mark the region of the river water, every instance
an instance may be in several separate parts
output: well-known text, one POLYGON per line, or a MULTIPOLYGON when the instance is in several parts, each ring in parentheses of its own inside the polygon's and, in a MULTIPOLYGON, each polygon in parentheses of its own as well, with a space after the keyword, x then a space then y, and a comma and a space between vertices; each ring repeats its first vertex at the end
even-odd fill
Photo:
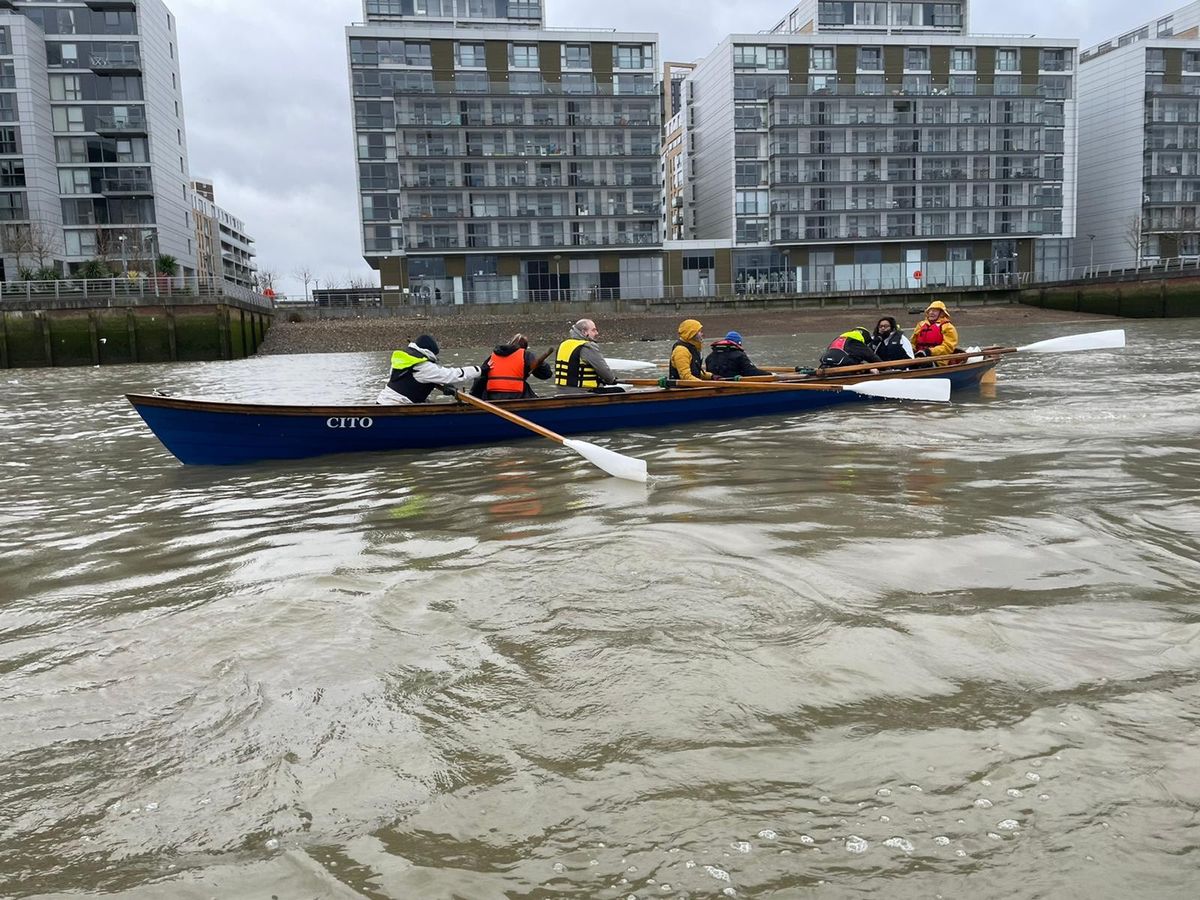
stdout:
MULTIPOLYGON (((182 468, 163 450, 120 395, 156 387, 211 398, 334 402, 372 398, 387 368, 385 354, 257 358, 237 363, 3 372, 0 467, 0 896, 113 895, 137 898, 693 898, 748 897, 1193 898, 1200 894, 1200 392, 1200 322, 1130 323, 1127 352, 1009 358, 994 392, 964 396, 949 408, 865 403, 794 418, 599 436, 596 441, 649 460, 652 484, 618 483, 545 441, 446 453, 353 456, 222 470, 182 468)), ((811 362, 821 338, 805 335, 752 341, 759 362, 811 362)), ((1097 326, 1000 328, 986 342, 1021 343, 1097 326)), ((612 355, 648 358, 668 345, 611 346, 612 355)))

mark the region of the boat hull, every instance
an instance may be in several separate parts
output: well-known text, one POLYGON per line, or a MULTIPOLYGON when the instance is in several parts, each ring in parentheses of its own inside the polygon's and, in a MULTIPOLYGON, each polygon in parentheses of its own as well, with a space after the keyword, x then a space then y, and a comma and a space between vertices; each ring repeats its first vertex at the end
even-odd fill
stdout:
MULTIPOLYGON (((166 448, 187 465, 235 465, 270 460, 303 459, 331 454, 411 450, 437 450, 534 438, 531 432, 485 411, 452 403, 436 403, 408 406, 359 405, 315 407, 219 403, 131 393, 128 399, 166 448)), ((616 430, 638 430, 691 423, 802 413, 863 399, 854 394, 832 391, 725 391, 715 388, 511 401, 502 407, 562 435, 596 434, 616 430)))
POLYGON ((981 361, 958 365, 932 366, 908 370, 894 368, 881 370, 881 375, 872 375, 868 372, 858 372, 842 376, 825 375, 812 379, 811 383, 837 385, 856 384, 881 378, 894 379, 910 379, 943 378, 950 380, 952 393, 977 389, 996 367, 999 361, 996 357, 981 361))

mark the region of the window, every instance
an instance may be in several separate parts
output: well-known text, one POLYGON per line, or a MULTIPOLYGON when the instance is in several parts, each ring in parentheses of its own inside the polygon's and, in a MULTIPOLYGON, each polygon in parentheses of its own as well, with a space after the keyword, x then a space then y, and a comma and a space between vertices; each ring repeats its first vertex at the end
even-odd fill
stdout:
POLYGON ((975 56, 973 48, 956 48, 952 50, 951 71, 964 72, 975 71, 975 56))
POLYGON ((10 28, 6 26, 0 28, 0 54, 10 55, 12 51, 10 28))
POLYGON ((876 96, 884 94, 884 75, 861 75, 857 78, 856 85, 856 94, 866 96, 876 96))
POLYGON ((744 191, 740 190, 736 192, 735 205, 735 212, 739 215, 761 215, 768 213, 768 191, 744 191))
POLYGON ((431 44, 422 42, 410 42, 406 41, 404 44, 404 63, 410 66, 429 67, 432 65, 431 54, 431 44))
POLYGON ((767 184, 767 177, 766 164, 758 161, 748 161, 738 160, 736 164, 736 186, 741 187, 756 187, 767 184))
POLYGON ((960 3, 935 3, 933 7, 933 19, 931 24, 935 27, 958 28, 962 27, 962 9, 960 3))
POLYGON ((922 47, 911 47, 905 49, 905 61, 904 65, 905 69, 920 72, 926 72, 930 71, 929 57, 929 52, 928 48, 922 47))
POLYGON ((484 45, 479 43, 459 43, 456 48, 457 58, 457 64, 462 67, 480 67, 485 66, 484 45))
POLYGON ((1048 76, 1040 76, 1039 83, 1040 90, 1043 96, 1049 99, 1069 99, 1071 90, 1071 79, 1067 76, 1048 76))
POLYGON ((836 71, 835 53, 833 47, 813 47, 810 65, 810 71, 836 71))
POLYGON ((510 44, 509 65, 514 68, 537 68, 539 64, 538 45, 534 44, 510 44))
POLYGON ((905 2, 900 2, 892 4, 893 18, 893 25, 900 27, 922 26, 924 22, 924 7, 921 3, 905 2))
POLYGON ((26 185, 24 160, 0 160, 0 187, 22 187, 26 185))
POLYGON ((883 57, 882 48, 878 47, 860 47, 858 57, 858 69, 861 71, 882 71, 883 67, 883 57))
POLYGON ((751 133, 737 133, 735 136, 735 157, 742 158, 755 158, 763 156, 762 149, 762 140, 759 134, 751 133))
POLYGON ((1020 92, 1021 77, 1016 75, 996 75, 994 82, 994 91, 997 96, 1017 96, 1020 92))
POLYGON ((564 45, 563 50, 562 65, 563 69, 576 69, 589 70, 591 66, 591 47, 588 43, 579 45, 564 45))
POLYGON ((1072 51, 1067 49, 1042 49, 1040 56, 1040 71, 1060 72, 1070 71, 1072 67, 1072 51))
POLYGON ((509 79, 509 89, 512 94, 537 94, 543 92, 543 84, 541 75, 537 72, 518 72, 512 74, 509 79))
POLYGON ((951 94, 960 95, 974 95, 976 92, 976 78, 972 75, 951 75, 949 81, 949 89, 951 94))
POLYGON ((86 194, 93 193, 91 184, 90 169, 59 169, 59 193, 64 194, 86 194))
POLYGON ((52 113, 53 127, 55 131, 64 132, 81 132, 86 130, 85 126, 83 109, 79 107, 52 107, 52 113))
POLYGON ((883 2, 855 2, 853 13, 855 25, 878 26, 885 26, 887 22, 887 4, 883 2))
POLYGON ((78 101, 83 99, 80 83, 80 75, 51 75, 49 79, 50 97, 51 101, 78 101))
POLYGON ((650 64, 651 57, 644 46, 629 46, 621 45, 615 48, 614 59, 614 69, 644 69, 650 64))
POLYGON ((485 93, 489 90, 488 72, 471 72, 456 72, 455 77, 455 86, 457 91, 467 93, 485 93))
POLYGON ((594 76, 589 74, 575 73, 570 73, 562 75, 562 89, 565 94, 594 94, 597 90, 594 76))
POLYGON ((996 50, 996 72, 1019 72, 1020 70, 1018 50, 1010 48, 1005 48, 996 50))
POLYGON ((12 193, 0 193, 0 220, 8 221, 28 219, 26 208, 26 195, 22 191, 12 193))
POLYGON ((6 88, 11 89, 16 87, 14 60, 0 60, 0 88, 6 88))
POLYGON ((788 70, 787 51, 783 48, 773 48, 767 48, 766 61, 768 70, 788 70))
POLYGON ((14 122, 18 120, 17 101, 16 94, 10 93, 0 93, 0 122, 14 122))
POLYGON ((1146 50, 1146 71, 1149 73, 1166 73, 1166 65, 1165 50, 1160 48, 1151 48, 1146 50))

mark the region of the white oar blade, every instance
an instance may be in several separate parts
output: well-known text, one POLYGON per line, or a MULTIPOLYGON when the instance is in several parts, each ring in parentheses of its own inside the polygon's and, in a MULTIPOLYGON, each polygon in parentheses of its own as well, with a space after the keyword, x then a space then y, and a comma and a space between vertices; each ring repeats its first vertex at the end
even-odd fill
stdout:
POLYGON ((658 367, 656 363, 636 360, 605 358, 610 367, 616 370, 627 371, 657 369, 658 367))
POLYGON ((647 463, 643 460, 626 456, 596 445, 583 441, 565 439, 564 445, 577 453, 613 477, 642 483, 646 483, 648 479, 647 463))
POLYGON ((929 379, 894 379, 876 380, 844 386, 844 390, 872 398, 894 399, 946 403, 950 402, 951 384, 950 379, 940 378, 929 379))
POLYGON ((1126 347, 1125 330, 1113 330, 1103 332, 1075 335, 1043 341, 1019 348, 1019 352, 1044 353, 1052 353, 1086 351, 1113 349, 1122 349, 1126 347))

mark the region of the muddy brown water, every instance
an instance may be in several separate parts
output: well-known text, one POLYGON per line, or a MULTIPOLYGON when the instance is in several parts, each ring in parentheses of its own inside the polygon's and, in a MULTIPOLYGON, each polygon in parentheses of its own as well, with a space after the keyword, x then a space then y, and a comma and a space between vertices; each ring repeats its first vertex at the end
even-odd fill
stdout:
MULTIPOLYGON (((949 407, 865 403, 803 416, 597 436, 595 441, 649 460, 652 484, 617 483, 547 442, 435 453, 352 456, 224 469, 183 469, 156 442, 120 395, 159 386, 181 395, 288 402, 368 400, 380 387, 387 354, 287 356, 197 365, 1 373, 0 456, 0 896, 170 898, 923 898, 1194 897, 1200 894, 1200 439, 1200 322, 1128 323, 1129 351, 1006 359, 994 391, 964 395, 949 407)), ((757 338, 750 348, 762 363, 808 362, 819 336, 757 338)), ((1043 325, 992 329, 980 343, 1026 343, 1070 330, 1043 325)), ((669 345, 616 344, 612 355, 649 358, 669 345)))

